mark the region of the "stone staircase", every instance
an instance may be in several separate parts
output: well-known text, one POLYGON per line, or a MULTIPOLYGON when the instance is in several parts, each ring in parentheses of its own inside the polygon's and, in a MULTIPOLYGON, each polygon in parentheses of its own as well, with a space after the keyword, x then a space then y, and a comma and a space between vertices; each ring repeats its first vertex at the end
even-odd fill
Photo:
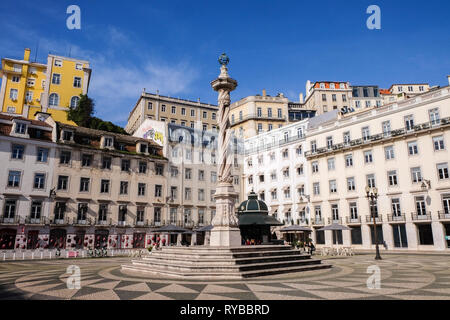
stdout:
POLYGON ((313 259, 308 255, 284 245, 267 245, 265 246, 219 247, 163 247, 162 250, 154 251, 148 256, 138 260, 132 260, 131 264, 122 266, 122 271, 133 271, 185 279, 218 280, 241 279, 270 275, 330 268, 330 264, 322 264, 321 260, 313 259))

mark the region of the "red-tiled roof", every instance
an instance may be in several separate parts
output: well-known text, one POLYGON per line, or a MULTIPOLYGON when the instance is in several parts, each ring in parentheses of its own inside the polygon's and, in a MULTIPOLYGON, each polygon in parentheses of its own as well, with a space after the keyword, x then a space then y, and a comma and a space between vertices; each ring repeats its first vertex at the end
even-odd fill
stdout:
POLYGON ((37 120, 27 119, 23 117, 19 116, 14 116, 2 114, 0 114, 0 119, 11 121, 14 119, 16 119, 29 122, 33 125, 47 127, 51 128, 51 125, 50 125, 45 122, 37 120))

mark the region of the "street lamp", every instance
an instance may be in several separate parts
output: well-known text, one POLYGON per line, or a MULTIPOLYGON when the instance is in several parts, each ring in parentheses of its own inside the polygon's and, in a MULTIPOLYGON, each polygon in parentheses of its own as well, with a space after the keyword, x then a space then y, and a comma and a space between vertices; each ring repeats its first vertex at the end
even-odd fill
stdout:
POLYGON ((380 260, 382 259, 380 255, 379 248, 377 233, 377 228, 376 224, 375 213, 373 209, 374 205, 377 200, 378 196, 378 191, 376 187, 372 188, 368 186, 367 186, 365 190, 366 190, 366 196, 369 201, 369 203, 371 214, 373 220, 374 238, 375 236, 376 253, 375 260, 380 260))

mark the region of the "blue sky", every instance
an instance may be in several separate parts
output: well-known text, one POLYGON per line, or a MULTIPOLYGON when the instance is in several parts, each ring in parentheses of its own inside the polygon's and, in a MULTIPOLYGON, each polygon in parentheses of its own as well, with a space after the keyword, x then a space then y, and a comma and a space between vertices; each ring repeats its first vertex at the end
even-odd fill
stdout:
POLYGON ((277 1, 273 0, 209 1, 205 0, 189 1, 160 0, 134 1, 40 1, 2 0, 0 4, 0 57, 22 58, 24 47, 31 47, 33 59, 39 42, 38 61, 45 61, 48 52, 90 60, 93 71, 89 95, 96 100, 97 115, 120 125, 124 125, 144 86, 150 93, 159 89, 160 94, 194 100, 198 98, 205 102, 216 103, 216 96, 209 84, 219 73, 218 56, 225 51, 230 57, 229 71, 232 77, 238 80, 239 86, 232 95, 233 101, 261 92, 264 88, 272 95, 282 92, 294 101, 298 101, 298 94, 305 91, 305 80, 328 80, 349 81, 353 84, 376 84, 387 88, 393 83, 428 82, 433 85, 447 85, 446 77, 450 72, 450 1, 424 1, 365 0, 327 1, 277 1), (75 3, 81 7, 81 30, 67 30, 66 25, 66 7, 75 3), (374 3, 381 8, 381 30, 368 30, 366 8, 374 3))

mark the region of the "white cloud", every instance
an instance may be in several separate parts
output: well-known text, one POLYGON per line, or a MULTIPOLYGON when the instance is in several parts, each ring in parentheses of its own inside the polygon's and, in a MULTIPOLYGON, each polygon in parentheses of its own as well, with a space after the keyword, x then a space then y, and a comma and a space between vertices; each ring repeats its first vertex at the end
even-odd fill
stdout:
MULTIPOLYGON (((191 66, 187 60, 173 63, 162 58, 150 55, 142 48, 137 47, 138 39, 130 39, 126 33, 114 26, 107 26, 103 28, 90 28, 92 32, 88 32, 87 38, 96 42, 96 47, 101 46, 101 51, 94 50, 76 45, 67 40, 53 39, 28 29, 23 25, 3 24, 5 31, 9 30, 10 37, 4 33, 0 38, 5 45, 10 44, 10 48, 3 54, 9 54, 11 49, 18 50, 18 44, 36 45, 29 43, 30 39, 39 39, 40 60, 46 63, 46 56, 49 52, 61 55, 68 55, 70 51, 70 56, 91 61, 92 74, 88 95, 96 101, 96 115, 104 119, 125 126, 129 113, 137 101, 143 89, 154 93, 157 89, 163 95, 173 95, 186 93, 198 75, 197 70, 191 66)), ((14 55, 20 55, 24 52, 17 51, 14 55)))

